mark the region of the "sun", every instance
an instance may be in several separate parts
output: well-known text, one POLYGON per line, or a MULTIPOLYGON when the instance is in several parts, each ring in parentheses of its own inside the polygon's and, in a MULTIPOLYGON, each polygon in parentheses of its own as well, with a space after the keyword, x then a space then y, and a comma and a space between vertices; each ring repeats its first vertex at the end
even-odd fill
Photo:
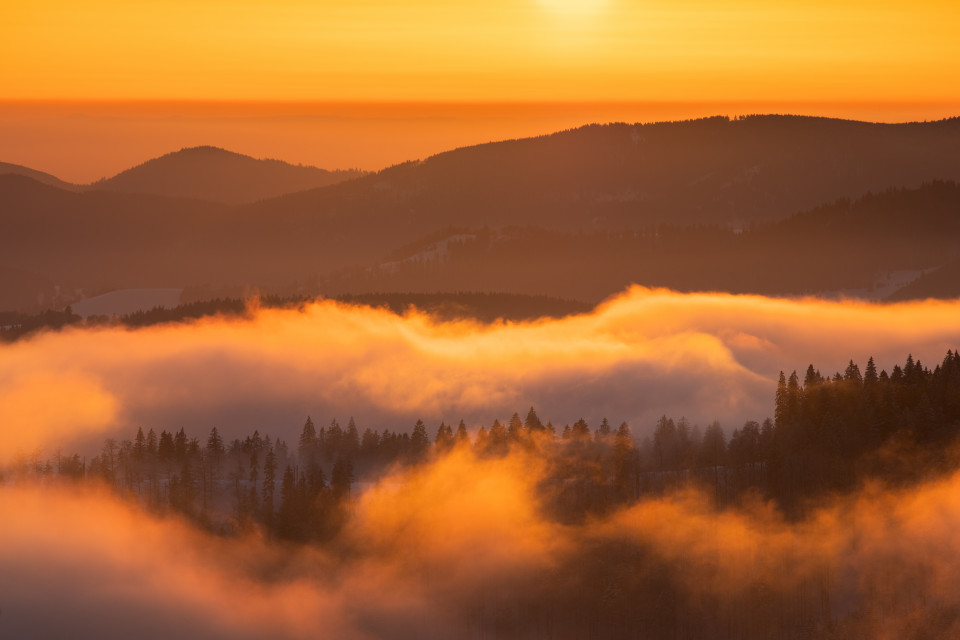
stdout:
POLYGON ((539 4, 546 9, 561 14, 592 14, 597 12, 607 4, 609 0, 538 0, 539 4))

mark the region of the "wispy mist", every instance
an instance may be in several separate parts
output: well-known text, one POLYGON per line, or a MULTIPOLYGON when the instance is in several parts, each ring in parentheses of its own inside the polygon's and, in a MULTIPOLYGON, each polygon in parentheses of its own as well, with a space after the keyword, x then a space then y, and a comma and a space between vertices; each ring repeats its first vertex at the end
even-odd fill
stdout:
POLYGON ((565 638, 590 628, 609 637, 630 637, 639 628, 654 633, 661 627, 690 638, 720 622, 763 638, 789 627, 812 635, 834 633, 839 637, 893 638, 920 632, 948 638, 958 631, 960 548, 955 533, 960 521, 960 474, 910 489, 890 490, 875 485, 828 503, 801 522, 788 522, 770 505, 756 501, 723 511, 715 511, 708 496, 692 489, 664 497, 647 499, 607 516, 577 524, 559 524, 544 515, 541 458, 517 450, 505 458, 479 459, 462 448, 427 464, 397 472, 355 498, 340 536, 322 548, 284 546, 257 535, 228 540, 203 533, 176 519, 153 516, 109 493, 63 485, 0 487, 0 512, 17 515, 0 528, 0 598, 3 630, 13 637, 78 637, 289 638, 542 637, 551 620, 566 619, 574 626, 549 630, 554 637, 565 638))
POLYGON ((638 436, 647 433, 658 415, 684 415, 700 425, 717 418, 730 428, 770 415, 777 372, 815 363, 826 374, 873 355, 879 367, 889 369, 909 352, 924 362, 937 360, 956 343, 960 330, 960 301, 933 301, 887 305, 708 294, 682 294, 636 287, 585 315, 515 324, 442 323, 415 313, 400 317, 384 311, 320 302, 298 310, 258 310, 248 319, 219 318, 133 330, 114 328, 49 333, 0 348, 0 443, 3 451, 101 442, 104 437, 130 437, 138 425, 159 430, 182 427, 200 437, 216 425, 228 438, 254 429, 291 439, 308 414, 321 421, 354 415, 360 427, 408 429, 417 418, 485 424, 535 405, 543 418, 559 426, 583 416, 594 424, 604 416, 629 422, 638 436))

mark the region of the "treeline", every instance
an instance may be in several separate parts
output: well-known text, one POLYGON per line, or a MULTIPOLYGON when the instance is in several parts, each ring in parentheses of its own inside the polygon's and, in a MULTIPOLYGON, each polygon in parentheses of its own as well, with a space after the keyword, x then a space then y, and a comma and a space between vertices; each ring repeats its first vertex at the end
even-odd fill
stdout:
MULTIPOLYGON (((341 294, 331 298, 339 302, 387 309, 394 313, 402 314, 412 307, 443 320, 463 318, 486 322, 492 322, 498 319, 514 321, 530 320, 543 317, 560 317, 589 311, 592 307, 586 303, 539 295, 455 291, 443 293, 385 293, 341 294)), ((167 323, 183 322, 216 315, 240 317, 249 313, 251 297, 246 296, 206 299, 187 302, 168 308, 161 306, 118 316, 78 316, 69 305, 63 311, 49 310, 35 314, 16 312, 0 312, 0 342, 11 342, 44 330, 59 330, 69 326, 85 327, 121 326, 135 328, 167 323)), ((257 306, 264 308, 295 308, 323 298, 319 296, 267 294, 257 298, 257 306)))
POLYGON ((336 419, 318 428, 308 416, 294 445, 257 433, 225 443, 215 427, 202 441, 185 433, 139 429, 131 440, 107 440, 102 451, 91 459, 58 455, 55 461, 21 460, 19 467, 72 478, 97 478, 159 510, 176 510, 215 530, 228 531, 259 526, 280 538, 299 541, 324 540, 336 533, 348 499, 357 482, 374 482, 398 466, 417 465, 461 447, 481 458, 504 456, 520 450, 548 463, 539 491, 545 511, 559 522, 575 522, 606 513, 647 496, 658 495, 692 483, 708 489, 720 509, 737 503, 745 492, 756 492, 776 502, 789 516, 802 517, 805 506, 827 492, 846 492, 868 478, 898 483, 915 481, 954 468, 949 446, 960 432, 960 354, 950 351, 932 371, 909 356, 904 365, 879 373, 871 357, 863 372, 852 361, 843 373, 823 377, 811 364, 802 381, 796 373, 779 378, 773 419, 746 422, 728 435, 718 421, 703 427, 665 416, 658 419, 650 435, 637 442, 626 422, 614 427, 606 418, 594 427, 582 419, 562 427, 542 422, 534 408, 473 431, 463 422, 429 428, 420 419, 408 430, 360 428, 352 418, 342 427, 336 419))
MULTIPOLYGON (((179 431, 138 430, 129 441, 106 440, 102 451, 88 460, 76 455, 22 459, 8 472, 36 475, 43 481, 100 482, 160 513, 176 512, 223 536, 255 529, 276 540, 331 545, 362 555, 343 534, 354 493, 400 467, 413 467, 459 451, 483 460, 510 455, 532 455, 544 463, 537 494, 546 518, 565 525, 594 522, 596 517, 694 483, 707 491, 721 512, 747 493, 776 501, 788 517, 803 517, 807 505, 823 504, 823 494, 851 490, 868 477, 890 483, 911 482, 957 468, 949 449, 960 431, 960 353, 950 351, 932 370, 910 357, 887 374, 869 360, 863 369, 851 362, 844 371, 827 377, 810 365, 802 378, 795 372, 779 376, 772 419, 745 422, 728 436, 717 421, 702 429, 681 418, 659 417, 650 436, 637 443, 625 422, 616 427, 605 419, 594 427, 582 419, 561 427, 542 421, 534 409, 473 431, 462 422, 430 428, 420 419, 408 430, 361 428, 351 418, 344 427, 336 419, 319 428, 308 416, 294 444, 258 432, 226 442, 215 427, 202 440, 179 431)), ((887 607, 881 626, 905 637, 944 637, 944 618, 954 611, 936 599, 936 588, 904 558, 890 557, 877 565, 857 566, 859 588, 837 579, 831 566, 810 569, 786 588, 761 570, 737 590, 702 590, 690 585, 716 579, 715 567, 666 556, 648 540, 585 538, 570 558, 518 584, 506 578, 489 581, 490 590, 453 600, 463 636, 504 638, 551 637, 566 640, 589 638, 818 638, 867 637, 878 622, 876 607, 887 607)), ((803 567, 805 558, 783 559, 803 567)))
POLYGON ((35 314, 16 312, 0 312, 0 342, 11 342, 44 330, 58 330, 68 327, 92 327, 115 326, 138 327, 170 322, 180 322, 215 314, 238 315, 244 313, 246 302, 241 299, 216 299, 208 301, 189 303, 170 308, 158 306, 149 310, 114 316, 96 315, 84 317, 74 313, 70 305, 63 310, 48 310, 35 314))
POLYGON ((543 424, 532 407, 524 420, 516 413, 506 423, 495 419, 489 429, 483 426, 472 437, 462 420, 456 427, 441 423, 431 435, 421 419, 408 431, 364 429, 361 433, 352 417, 344 428, 335 419, 318 429, 308 416, 295 446, 259 433, 225 442, 215 426, 203 441, 180 431, 138 430, 132 439, 107 439, 101 451, 91 458, 59 453, 54 458, 42 460, 38 451, 32 456, 21 455, 13 467, 14 474, 29 473, 43 477, 103 483, 161 513, 178 512, 210 530, 226 534, 258 527, 278 538, 302 542, 327 540, 338 532, 348 500, 357 482, 372 483, 399 466, 417 465, 460 448, 483 458, 502 457, 519 448, 550 461, 551 471, 542 486, 547 507, 560 519, 574 521, 638 497, 638 462, 636 445, 625 422, 614 431, 606 419, 594 430, 582 419, 558 433, 551 423, 543 424))
POLYGON ((851 361, 844 372, 826 378, 810 365, 801 381, 796 371, 787 376, 781 373, 776 396, 775 429, 772 447, 764 456, 770 465, 771 492, 784 505, 795 508, 800 500, 828 492, 849 490, 866 477, 875 477, 891 482, 908 482, 955 468, 956 460, 951 448, 960 433, 960 352, 948 351, 944 359, 931 370, 908 355, 903 366, 895 365, 890 373, 878 371, 871 357, 863 370, 851 361))
MULTIPOLYGON (((121 326, 134 328, 167 323, 182 322, 216 315, 241 316, 248 312, 249 298, 237 297, 233 298, 218 298, 184 303, 173 307, 156 306, 149 310, 143 310, 117 316, 95 315, 84 317, 74 313, 71 306, 67 306, 63 311, 49 310, 36 314, 29 314, 18 312, 0 312, 0 342, 11 342, 43 330, 59 330, 66 327, 92 327, 121 326)), ((265 295, 257 299, 259 306, 267 308, 294 308, 310 299, 304 296, 265 295)))

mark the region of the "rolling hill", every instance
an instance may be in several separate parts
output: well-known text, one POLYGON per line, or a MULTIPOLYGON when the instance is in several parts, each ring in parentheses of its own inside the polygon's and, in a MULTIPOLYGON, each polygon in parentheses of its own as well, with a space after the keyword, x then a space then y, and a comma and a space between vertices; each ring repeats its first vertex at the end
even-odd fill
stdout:
MULTIPOLYGON (((264 162, 209 148, 184 150, 141 165, 84 193, 71 193, 20 175, 0 175, 0 267, 33 274, 32 279, 90 293, 111 288, 256 286, 293 292, 356 293, 372 291, 501 291, 594 301, 632 282, 689 289, 810 293, 872 286, 878 270, 935 269, 956 257, 957 186, 949 180, 960 180, 960 120, 891 125, 791 116, 755 116, 645 125, 592 125, 543 137, 466 147, 328 186, 243 205, 218 204, 187 189, 188 198, 108 190, 162 183, 193 163, 263 168, 264 162)), ((195 187, 227 188, 198 170, 191 176, 195 187)), ((12 303, 0 294, 0 309, 12 303)))
POLYGON ((90 185, 89 189, 128 193, 137 193, 199 199, 229 204, 249 203, 290 193, 326 186, 360 176, 362 172, 354 170, 329 171, 310 166, 294 165, 279 160, 254 158, 211 146, 199 146, 167 154, 90 185))
POLYGON ((716 225, 664 225, 638 232, 565 232, 534 227, 452 228, 431 235, 391 253, 370 269, 344 269, 323 279, 324 292, 487 290, 559 296, 595 302, 633 283, 685 291, 721 291, 783 295, 818 294, 880 297, 891 274, 918 274, 935 269, 917 282, 916 292, 906 286, 900 296, 938 297, 958 295, 955 260, 960 254, 960 184, 935 181, 914 189, 891 189, 852 200, 844 199, 774 222, 758 224, 743 230, 716 225))
POLYGON ((562 230, 638 229, 651 224, 737 224, 778 219, 844 197, 854 197, 892 187, 914 187, 933 179, 960 180, 960 118, 928 123, 880 124, 797 116, 752 116, 733 120, 723 117, 671 123, 593 125, 540 137, 485 144, 442 153, 420 162, 408 162, 333 188, 300 193, 249 207, 256 214, 269 211, 271 215, 312 215, 328 224, 361 218, 426 233, 447 224, 471 226, 533 225, 562 230))
POLYGON ((43 184, 56 187, 68 191, 78 191, 83 190, 81 186, 66 182, 50 174, 20 165, 3 162, 0 162, 0 175, 9 174, 25 176, 43 184))

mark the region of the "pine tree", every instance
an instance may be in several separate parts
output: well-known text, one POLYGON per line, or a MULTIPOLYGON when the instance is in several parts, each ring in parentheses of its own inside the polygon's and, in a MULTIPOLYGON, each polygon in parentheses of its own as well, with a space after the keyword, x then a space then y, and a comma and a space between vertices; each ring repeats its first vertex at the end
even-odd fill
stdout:
POLYGON ((211 430, 207 440, 206 449, 211 456, 218 458, 225 452, 224 443, 216 427, 213 427, 211 430))
POLYGON ((418 419, 413 429, 410 439, 412 452, 411 453, 414 460, 421 460, 428 450, 430 442, 423 421, 418 419))
POLYGON ((146 439, 142 430, 142 427, 138 427, 137 433, 135 437, 133 448, 133 455, 136 460, 142 460, 146 453, 146 439))
POLYGON ((846 381, 855 383, 860 385, 863 381, 858 365, 854 363, 851 358, 845 371, 844 378, 846 381))
MULTIPOLYGON (((787 420, 788 408, 787 384, 786 377, 781 369, 779 376, 776 392, 775 401, 775 426, 779 428, 785 425, 787 420)), ((812 364, 809 368, 812 369, 812 364)))
POLYGON ((372 430, 369 427, 365 429, 360 442, 360 455, 367 457, 371 457, 377 454, 381 438, 377 432, 372 430))
POLYGON ((788 379, 787 386, 787 409, 788 421, 792 421, 796 419, 799 414, 801 395, 799 381, 796 371, 793 371, 788 379))
POLYGON ((481 425, 476 437, 474 444, 474 450, 477 454, 481 454, 485 453, 489 446, 489 435, 487 429, 481 425))
POLYGON ((876 366, 872 355, 868 360, 863 379, 864 384, 870 386, 874 385, 878 382, 878 378, 876 366))
POLYGON ((158 447, 158 457, 162 460, 168 461, 174 459, 175 455, 175 450, 174 441, 172 435, 164 429, 160 435, 158 447))
POLYGON ((454 445, 454 435, 451 427, 447 425, 442 421, 438 429, 434 442, 436 452, 441 453, 447 451, 454 445))
POLYGON ((181 461, 186 458, 188 442, 184 429, 182 427, 175 435, 173 440, 174 448, 174 454, 177 459, 181 461))
POLYGON ((333 458, 344 454, 344 431, 337 421, 334 417, 326 431, 323 452, 327 460, 332 460, 333 458))
POLYGON ((156 456, 158 448, 157 437, 153 429, 150 428, 147 435, 146 444, 146 451, 149 456, 156 456))
POLYGON ((348 421, 348 425, 343 437, 343 454, 347 457, 352 459, 359 451, 360 443, 359 433, 353 417, 351 416, 348 421))
POLYGON ((611 433, 611 429, 608 421, 606 417, 604 417, 595 433, 595 440, 598 442, 602 442, 609 438, 611 433))
POLYGON ((586 441, 590 439, 591 433, 588 423, 582 418, 581 418, 573 425, 571 433, 573 439, 577 441, 586 441))
POLYGON ((815 370, 812 364, 807 367, 803 385, 805 390, 809 390, 819 384, 823 381, 819 371, 815 370))
POLYGON ((533 406, 531 406, 524 422, 524 426, 526 430, 531 432, 544 430, 544 427, 536 413, 533 406))
POLYGON ((654 435, 653 444, 658 466, 660 470, 672 469, 677 465, 679 456, 679 444, 676 426, 673 420, 663 414, 658 421, 654 431, 654 435))
POLYGON ((311 464, 315 461, 317 453, 317 435, 312 419, 308 416, 305 422, 300 435, 298 445, 298 453, 300 461, 305 467, 311 464))
POLYGON ((486 452, 495 455, 505 455, 509 449, 509 437, 506 427, 496 419, 495 419, 489 431, 486 452))
POLYGON ((465 424, 462 418, 458 426, 455 436, 456 441, 457 445, 463 445, 470 446, 470 438, 465 424))
POLYGON ((515 412, 510 418, 507 429, 507 434, 510 441, 519 441, 523 434, 523 423, 518 413, 515 412))

